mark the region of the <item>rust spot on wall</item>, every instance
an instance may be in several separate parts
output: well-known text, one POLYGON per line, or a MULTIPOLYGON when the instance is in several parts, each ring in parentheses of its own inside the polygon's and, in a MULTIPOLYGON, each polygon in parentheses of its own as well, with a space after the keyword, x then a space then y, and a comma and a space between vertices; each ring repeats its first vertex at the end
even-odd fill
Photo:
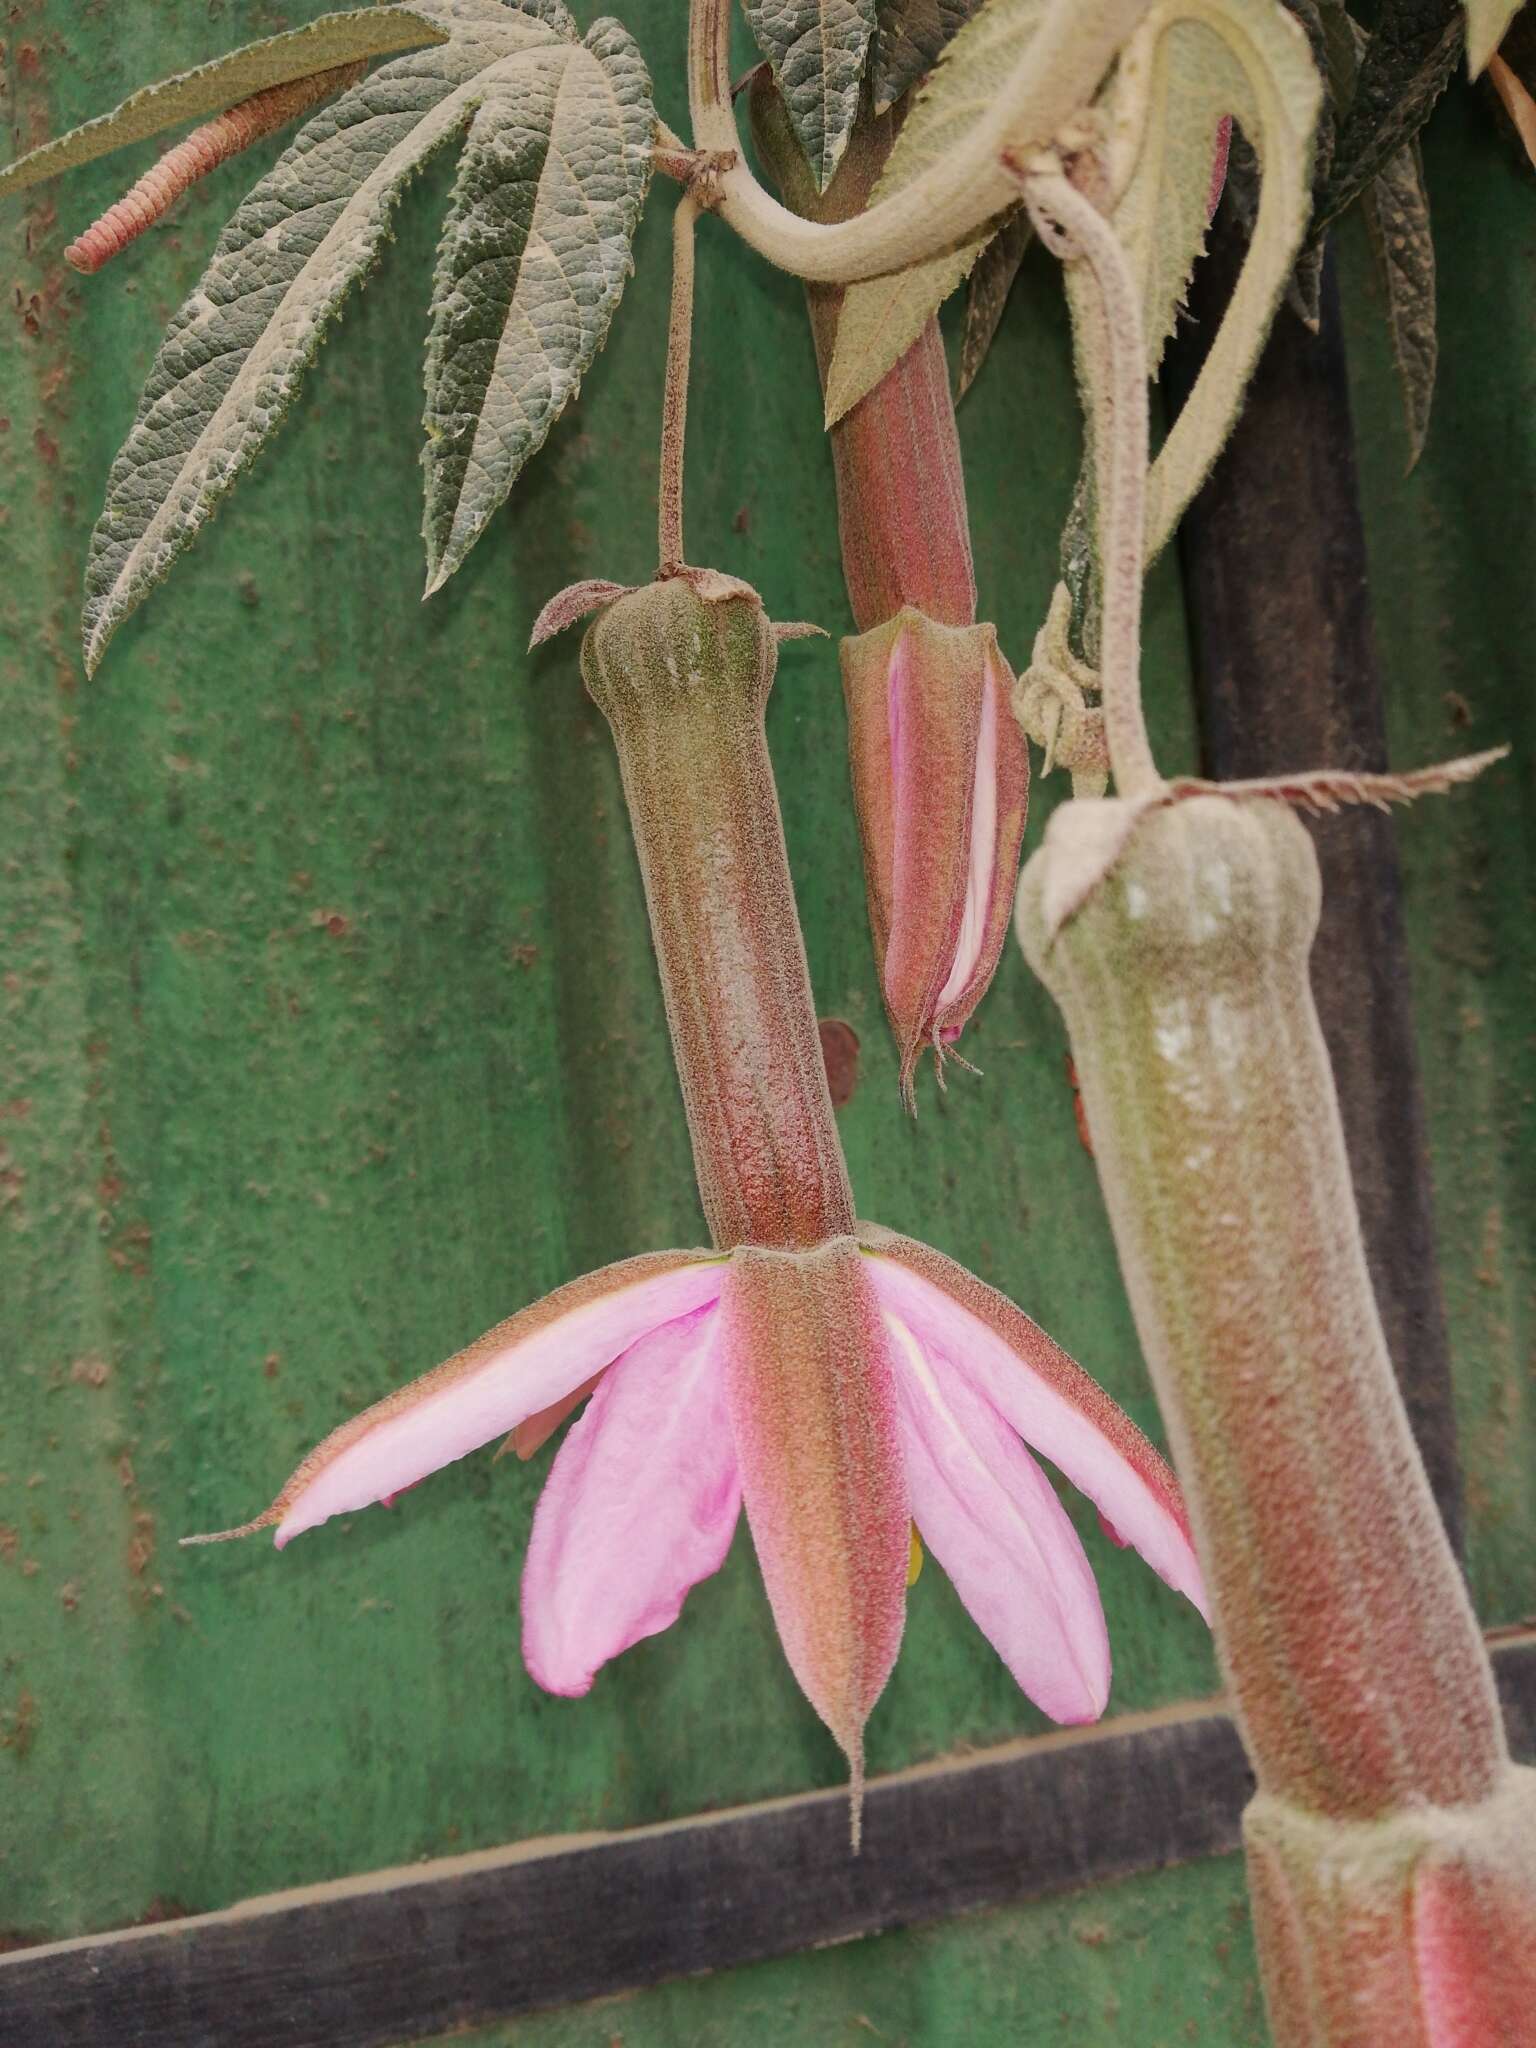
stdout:
POLYGON ((0 1145, 0 1216, 11 1210, 15 1212, 14 1221, 20 1218, 22 1195, 26 1177, 23 1169, 14 1163, 14 1158, 7 1147, 0 1145))
POLYGON ((136 1578, 143 1577, 153 1557, 155 1548, 155 1518, 149 1511, 140 1508, 133 1511, 127 1551, 127 1557, 130 1573, 136 1578))
POLYGON ((155 1925, 191 1917, 191 1909, 173 1896, 156 1894, 132 1924, 138 1926, 155 1925))
POLYGON ((0 1749, 10 1749, 19 1760, 25 1758, 32 1748, 36 1735, 38 1716, 36 1699, 29 1689, 23 1688, 19 1695, 15 1708, 8 1711, 0 1711, 0 1749))

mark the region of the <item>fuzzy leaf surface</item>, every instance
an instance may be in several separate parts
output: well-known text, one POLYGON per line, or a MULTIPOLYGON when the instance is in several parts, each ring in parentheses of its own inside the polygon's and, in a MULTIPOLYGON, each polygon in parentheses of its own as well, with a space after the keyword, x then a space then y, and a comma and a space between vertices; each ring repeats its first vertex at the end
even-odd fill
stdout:
POLYGON ((572 395, 602 344, 632 266, 631 245, 647 189, 655 122, 648 75, 636 45, 618 22, 605 18, 579 44, 550 44, 520 59, 515 89, 488 96, 473 119, 439 251, 426 369, 425 518, 429 594, 453 574, 572 395))
POLYGON ((971 272, 957 376, 957 397, 963 397, 979 374, 1000 325, 1006 304, 1034 234, 1027 213, 1021 208, 1011 213, 986 245, 971 272))
POLYGON ((1428 200, 1417 142, 1391 160, 1363 197, 1362 206, 1385 293, 1387 323, 1402 392, 1410 445, 1409 469, 1417 463, 1426 439, 1437 368, 1436 269, 1428 200))
MULTIPOLYGON (((1158 553, 1225 442, 1306 230, 1311 210, 1312 143, 1322 98, 1321 83, 1305 34, 1282 6, 1252 7, 1235 0, 1178 0, 1179 19, 1169 33, 1180 33, 1186 22, 1206 37, 1198 62, 1207 68, 1207 94, 1227 101, 1227 109, 1252 143, 1261 171, 1260 194, 1250 248, 1228 309, 1194 388, 1152 466, 1148 479, 1147 559, 1158 553)), ((1155 289, 1167 292, 1177 266, 1162 258, 1149 273, 1155 289)), ((1192 202, 1186 200, 1183 220, 1188 234, 1192 202)), ((1209 163, 1202 194, 1209 200, 1209 163)))
POLYGON ((877 32, 871 74, 876 112, 883 112, 931 70, 951 39, 976 12, 982 0, 877 0, 877 32))
POLYGON ((860 89, 876 28, 876 0, 745 0, 746 13, 759 46, 767 57, 820 191, 824 189, 843 155, 858 109, 860 89))
POLYGON ((1364 52, 1347 114, 1341 122, 1332 164, 1317 211, 1318 230, 1339 215, 1416 135, 1447 83, 1463 47, 1465 24, 1460 0, 1384 0, 1364 52))
POLYGON ((259 91, 344 64, 447 40, 446 8, 435 0, 420 0, 420 4, 364 7, 323 16, 311 24, 258 41, 134 93, 112 111, 38 147, 0 171, 0 198, 205 114, 220 112, 259 91))
POLYGON ((1525 0, 1464 0, 1468 62, 1471 75, 1475 77, 1483 70, 1488 60, 1497 50, 1511 21, 1525 0))
POLYGON ((438 149, 458 140, 485 102, 519 95, 530 60, 576 40, 568 14, 552 0, 515 8, 496 0, 421 0, 422 10, 453 32, 446 39, 385 65, 315 114, 245 200, 223 233, 198 287, 176 315, 157 355, 132 430, 114 463, 88 561, 84 627, 86 668, 93 671, 113 632, 165 575, 284 416, 331 319, 379 254, 395 204, 412 176, 438 149))
MULTIPOLYGON (((1244 0, 1166 0, 1144 38, 1126 54, 1103 104, 1111 142, 1142 129, 1141 144, 1112 220, 1140 283, 1149 375, 1154 374, 1206 235, 1216 120, 1229 113, 1251 143, 1257 194, 1250 223, 1250 247, 1233 296, 1200 374, 1148 475, 1146 558, 1155 559, 1226 440, 1299 248, 1310 213, 1312 148, 1323 92, 1306 35, 1281 4, 1251 6, 1244 0)), ((1062 575, 1071 599, 1070 645, 1091 666, 1098 660, 1098 420, 1108 385, 1107 339, 1087 266, 1068 265, 1067 288, 1085 417, 1085 459, 1061 543, 1062 575)))
POLYGON ((1240 53, 1202 18, 1174 19, 1139 64, 1127 58, 1105 98, 1105 115, 1111 126, 1129 118, 1129 102, 1144 106, 1145 131, 1133 171, 1113 215, 1115 230, 1138 279, 1149 376, 1155 375, 1167 341, 1173 333, 1196 261, 1204 251, 1211 204, 1212 167, 1220 121, 1253 100, 1240 53))
MULTIPOLYGON (((1046 0, 989 0, 947 46, 935 70, 916 96, 871 199, 873 205, 905 189, 961 140, 992 101, 1045 12, 1046 0)), ((864 396, 904 354, 943 300, 967 276, 997 226, 989 221, 961 242, 917 264, 850 285, 845 293, 826 383, 826 416, 829 426, 864 396)))

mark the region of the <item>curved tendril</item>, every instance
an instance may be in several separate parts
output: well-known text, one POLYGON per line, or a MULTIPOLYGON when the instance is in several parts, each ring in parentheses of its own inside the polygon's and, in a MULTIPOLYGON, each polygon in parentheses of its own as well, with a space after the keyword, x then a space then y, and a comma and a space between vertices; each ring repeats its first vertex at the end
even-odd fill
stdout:
POLYGON ((1102 465, 1100 544, 1102 563, 1101 684, 1105 733, 1117 795, 1127 798, 1155 794, 1163 788, 1151 751, 1141 705, 1139 668, 1148 450, 1148 407, 1143 330, 1136 280, 1111 225, 1051 158, 1032 165, 1011 166, 1040 239, 1064 262, 1083 260, 1091 271, 1100 301, 1106 362, 1105 417, 1094 421, 1095 444, 1108 455, 1102 465))
POLYGON ((1045 142, 1091 100, 1121 48, 1153 6, 1153 0, 1053 0, 990 106, 960 142, 912 184, 845 223, 815 224, 787 210, 762 188, 743 157, 731 102, 729 72, 730 0, 690 0, 689 83, 695 147, 734 159, 719 177, 715 207, 739 236, 768 260, 810 282, 846 283, 915 264, 964 238, 1011 203, 1017 191, 1000 158, 1011 143, 1045 142))

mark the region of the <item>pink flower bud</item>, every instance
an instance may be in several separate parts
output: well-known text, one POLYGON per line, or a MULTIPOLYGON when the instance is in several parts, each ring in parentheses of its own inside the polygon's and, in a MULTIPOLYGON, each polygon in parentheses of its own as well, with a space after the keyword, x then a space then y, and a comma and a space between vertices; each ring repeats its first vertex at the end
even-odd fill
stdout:
POLYGON ((902 1092, 911 1108, 915 1065, 925 1045, 932 1045, 941 1065, 991 981, 1007 930, 1027 810, 1028 752, 1011 711, 1012 676, 990 625, 944 626, 908 606, 885 624, 843 642, 841 650, 855 800, 861 827, 871 921, 887 1010, 898 1042, 902 1092))

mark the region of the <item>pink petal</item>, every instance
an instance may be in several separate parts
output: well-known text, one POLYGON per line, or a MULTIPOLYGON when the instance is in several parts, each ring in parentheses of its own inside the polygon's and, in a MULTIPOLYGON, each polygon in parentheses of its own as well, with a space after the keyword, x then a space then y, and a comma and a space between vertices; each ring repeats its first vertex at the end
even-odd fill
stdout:
POLYGON ((990 985, 997 968, 1011 920, 1029 799, 1030 769, 1028 748, 1011 708, 1014 678, 993 639, 988 652, 973 792, 970 855, 960 935, 954 963, 938 999, 934 1034, 942 1046, 956 1041, 990 985))
POLYGON ((608 1372, 560 1448, 537 1508, 522 1582, 523 1656, 531 1675, 545 1690, 567 1696, 584 1695, 601 1665, 635 1643, 672 1625, 690 1588, 719 1569, 728 1551, 740 1509, 741 1490, 717 1347, 718 1314, 709 1307, 642 1337, 608 1372))
POLYGON ((725 1271, 723 1260, 704 1252, 665 1252, 622 1261, 555 1290, 415 1381, 398 1389, 335 1430, 299 1466, 268 1510, 240 1528, 183 1541, 212 1541, 245 1535, 276 1522, 276 1546, 332 1517, 393 1496, 557 1402, 651 1331, 717 1300, 725 1271))
POLYGON ((910 1330, 929 1360, 957 1375, 1030 1445, 1052 1461, 1107 1516, 1119 1539, 1135 1548, 1169 1585, 1186 1594, 1203 1614, 1207 1613, 1203 1583, 1178 1485, 1167 1463, 1103 1390, 1026 1315, 955 1262, 928 1247, 871 1226, 860 1230, 881 1304, 910 1330))
POLYGON ((992 880, 996 865, 998 718, 997 692, 989 686, 983 689, 971 792, 969 848, 961 922, 949 971, 937 999, 937 1010, 942 1012, 968 987, 979 963, 991 912, 992 880))
POLYGON ((1048 1480, 1015 1434, 960 1373, 939 1357, 928 1357, 905 1324, 889 1311, 884 1319, 893 1339, 911 1509, 921 1537, 952 1580, 963 1603, 1029 1697, 1056 1721, 1070 1723, 1096 1720, 1104 1709, 1110 1682, 1109 1642, 1096 1582, 1075 1530, 1048 1480))

